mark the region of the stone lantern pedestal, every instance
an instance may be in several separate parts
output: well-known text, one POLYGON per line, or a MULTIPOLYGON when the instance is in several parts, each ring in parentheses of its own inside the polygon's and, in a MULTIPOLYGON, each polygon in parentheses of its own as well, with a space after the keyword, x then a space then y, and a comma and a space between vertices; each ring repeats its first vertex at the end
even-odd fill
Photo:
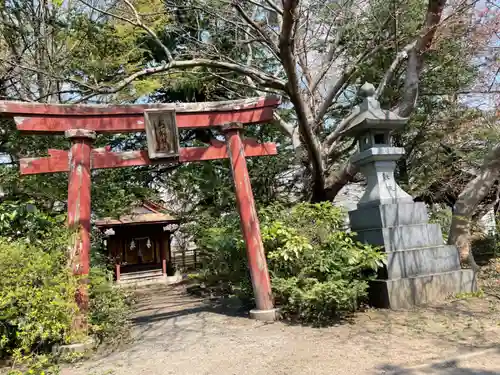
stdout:
POLYGON ((351 160, 353 164, 359 166, 367 181, 366 191, 358 203, 358 208, 349 213, 351 227, 361 242, 381 246, 387 254, 387 264, 379 273, 378 280, 371 283, 369 292, 371 304, 376 307, 393 308, 408 308, 412 306, 442 300, 454 294, 465 292, 472 292, 477 289, 474 271, 461 269, 458 252, 455 246, 444 245, 441 229, 438 224, 429 224, 427 210, 424 203, 415 203, 410 195, 397 184, 394 177, 396 162, 404 153, 404 149, 391 146, 390 132, 407 122, 395 114, 381 109, 379 103, 373 97, 374 89, 372 85, 364 84, 361 94, 365 96, 363 103, 355 109, 358 113, 343 135, 357 137, 360 141, 360 152, 354 155, 351 160))

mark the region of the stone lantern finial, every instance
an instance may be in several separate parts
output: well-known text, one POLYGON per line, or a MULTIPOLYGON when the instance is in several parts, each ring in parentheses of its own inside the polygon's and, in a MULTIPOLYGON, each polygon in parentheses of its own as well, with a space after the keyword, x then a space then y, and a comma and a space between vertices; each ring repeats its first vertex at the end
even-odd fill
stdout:
POLYGON ((368 82, 365 82, 361 87, 359 91, 360 96, 363 97, 373 97, 375 94, 376 89, 375 89, 374 85, 368 82))

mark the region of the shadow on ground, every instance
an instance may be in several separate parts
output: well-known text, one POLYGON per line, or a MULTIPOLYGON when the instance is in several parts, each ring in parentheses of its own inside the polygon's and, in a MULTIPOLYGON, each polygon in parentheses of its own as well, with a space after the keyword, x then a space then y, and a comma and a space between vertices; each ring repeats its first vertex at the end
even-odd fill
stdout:
POLYGON ((210 301, 206 304, 194 307, 189 307, 193 302, 188 300, 185 304, 179 303, 174 306, 169 306, 177 308, 175 310, 163 312, 159 312, 155 309, 151 309, 150 313, 144 313, 148 310, 138 310, 142 314, 131 319, 132 323, 139 326, 143 324, 147 324, 179 317, 191 315, 196 315, 202 313, 212 313, 219 314, 231 317, 248 317, 247 309, 240 307, 235 307, 224 303, 224 301, 217 300, 215 301, 210 301))
POLYGON ((426 374, 431 375, 500 375, 500 372, 496 370, 491 370, 491 366, 498 368, 494 365, 499 363, 500 348, 494 345, 493 347, 476 353, 472 352, 468 357, 466 354, 462 357, 437 362, 427 365, 406 368, 389 364, 379 368, 380 373, 388 375, 422 375, 426 374), (486 365, 491 365, 489 370, 477 368, 486 365))
POLYGON ((499 375, 500 373, 496 371, 492 371, 472 368, 457 367, 453 363, 449 363, 446 368, 438 366, 434 366, 428 369, 424 370, 406 369, 395 366, 389 365, 386 367, 381 368, 381 372, 377 372, 387 375, 422 375, 426 374, 433 375, 499 375))

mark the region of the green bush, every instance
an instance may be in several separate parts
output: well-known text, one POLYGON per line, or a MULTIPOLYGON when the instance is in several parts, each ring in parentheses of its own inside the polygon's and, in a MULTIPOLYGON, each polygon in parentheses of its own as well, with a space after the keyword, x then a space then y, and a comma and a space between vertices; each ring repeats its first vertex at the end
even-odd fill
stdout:
POLYGON ((43 246, 47 246, 47 244, 43 243, 46 238, 50 238, 50 246, 55 245, 57 240, 66 241, 66 235, 54 237, 52 231, 56 228, 62 227, 66 219, 66 215, 62 214, 49 214, 38 208, 33 200, 5 200, 0 202, 0 235, 6 240, 12 241, 21 239, 27 242, 33 243, 37 243, 43 246))
POLYGON ((199 277, 206 284, 211 287, 212 293, 225 294, 236 294, 242 299, 246 300, 251 297, 251 286, 248 288, 249 278, 244 242, 239 227, 239 217, 235 214, 222 216, 216 221, 211 218, 199 220, 194 227, 190 228, 199 247, 202 251, 199 258, 202 265, 199 277))
POLYGON ((345 220, 343 211, 329 203, 312 204, 302 203, 290 209, 284 209, 280 207, 273 207, 264 211, 262 217, 262 233, 270 270, 275 298, 285 315, 301 320, 319 322, 356 310, 367 295, 368 281, 376 275, 376 270, 383 265, 384 255, 374 247, 360 243, 354 239, 354 234, 344 231, 345 220))
POLYGON ((133 301, 133 294, 114 286, 112 280, 112 273, 101 267, 92 267, 89 277, 90 281, 89 292, 90 301, 89 310, 89 333, 95 337, 100 344, 115 346, 127 340, 130 336, 130 323, 129 319, 131 312, 131 308, 133 301))
POLYGON ((99 230, 95 229, 92 233, 92 240, 91 263, 89 278, 89 314, 88 318, 89 326, 89 334, 93 336, 99 344, 104 344, 108 346, 116 346, 129 338, 130 334, 130 324, 129 319, 131 312, 131 308, 133 301, 133 294, 117 287, 113 283, 114 267, 110 267, 107 248, 104 245, 104 238, 99 230))
POLYGON ((29 244, 22 241, 8 241, 0 237, 0 358, 9 356, 20 357, 33 353, 47 351, 55 343, 64 343, 70 341, 70 331, 72 319, 77 310, 74 300, 76 282, 69 272, 64 252, 49 242, 46 247, 29 244))
MULTIPOLYGON (((356 310, 367 295, 368 281, 375 277, 377 269, 383 265, 384 255, 372 246, 361 244, 354 239, 354 234, 345 231, 345 214, 331 203, 312 204, 302 203, 290 208, 274 205, 262 210, 260 214, 262 234, 276 301, 286 316, 305 321, 321 322, 356 310)), ((221 218, 215 223, 205 223, 206 227, 198 230, 199 245, 204 249, 204 281, 213 284, 225 285, 225 293, 233 293, 249 297, 251 293, 244 245, 236 215, 221 218)))
MULTIPOLYGON (((78 280, 72 275, 68 266, 67 251, 69 240, 69 234, 64 224, 64 215, 54 215, 41 211, 22 202, 0 202, 0 359, 11 359, 15 364, 10 374, 57 374, 58 368, 50 350, 54 344, 66 344, 83 338, 74 336, 71 325, 78 310, 74 300, 78 280)), ((100 242, 94 237, 89 290, 90 302, 89 319, 89 334, 97 338, 99 343, 110 343, 115 344, 123 341, 129 334, 128 318, 130 313, 131 297, 123 291, 112 286, 111 274, 106 269, 106 258, 100 256, 96 245, 100 242)))
POLYGON ((444 242, 447 242, 449 231, 451 225, 452 219, 452 211, 450 208, 440 205, 436 204, 429 208, 429 222, 432 223, 439 224, 442 229, 442 233, 444 242))

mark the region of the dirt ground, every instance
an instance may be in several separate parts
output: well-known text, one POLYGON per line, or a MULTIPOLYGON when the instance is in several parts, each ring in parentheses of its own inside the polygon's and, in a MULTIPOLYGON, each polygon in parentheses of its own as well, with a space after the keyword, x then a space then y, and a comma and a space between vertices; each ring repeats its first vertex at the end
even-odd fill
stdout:
POLYGON ((500 350, 454 363, 450 358, 497 345, 500 340, 500 300, 494 297, 460 299, 436 306, 410 311, 369 310, 356 316, 352 324, 347 323, 325 328, 306 327, 282 322, 267 324, 251 320, 230 308, 221 309, 186 294, 183 287, 164 287, 146 288, 140 291, 139 300, 134 318, 134 342, 121 350, 63 370, 63 375, 116 375, 143 374, 154 375, 175 374, 179 375, 244 374, 252 375, 275 374, 318 374, 355 375, 390 374, 413 375, 430 374, 485 375, 500 374, 500 350), (413 367, 432 361, 439 361, 431 368, 413 367))

